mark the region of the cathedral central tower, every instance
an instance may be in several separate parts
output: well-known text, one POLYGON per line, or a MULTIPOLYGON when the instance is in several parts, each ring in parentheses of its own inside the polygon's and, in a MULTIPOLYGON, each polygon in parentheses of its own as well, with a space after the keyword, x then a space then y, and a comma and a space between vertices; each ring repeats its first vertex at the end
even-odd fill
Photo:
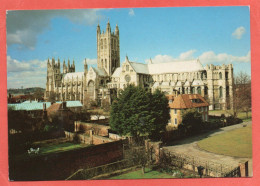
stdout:
POLYGON ((103 69, 107 72, 108 76, 112 75, 116 68, 120 66, 120 55, 119 36, 119 29, 117 25, 114 32, 111 32, 111 29, 109 21, 108 21, 106 29, 106 31, 101 33, 100 27, 98 24, 97 29, 97 60, 98 68, 102 68, 103 69))

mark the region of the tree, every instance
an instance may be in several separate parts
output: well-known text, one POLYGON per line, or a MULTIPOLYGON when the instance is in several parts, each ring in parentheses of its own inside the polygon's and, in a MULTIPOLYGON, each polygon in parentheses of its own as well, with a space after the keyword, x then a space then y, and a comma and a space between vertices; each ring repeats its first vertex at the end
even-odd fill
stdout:
POLYGON ((235 78, 234 82, 235 82, 234 88, 233 109, 233 114, 236 118, 238 112, 241 111, 247 112, 246 113, 248 119, 248 113, 251 109, 251 80, 249 75, 245 73, 241 72, 239 72, 239 73, 235 78))
POLYGON ((202 117, 201 113, 198 112, 197 109, 193 108, 194 109, 188 109, 183 111, 182 114, 182 122, 179 127, 180 130, 185 130, 188 134, 197 132, 198 131, 202 128, 203 120, 202 122, 202 117))
POLYGON ((56 93, 54 92, 50 92, 49 96, 47 101, 51 102, 55 102, 56 100, 56 93))
POLYGON ((33 97, 32 95, 33 99, 39 100, 43 100, 44 93, 43 92, 41 89, 42 88, 36 88, 36 90, 33 95, 33 97))
POLYGON ((153 134, 158 133, 164 129, 170 117, 169 114, 168 102, 164 101, 167 99, 160 91, 157 91, 153 94, 147 91, 140 87, 137 87, 133 85, 128 85, 124 90, 120 92, 119 96, 113 103, 111 107, 110 116, 110 123, 111 129, 115 131, 121 135, 126 135, 130 134, 137 141, 141 135, 149 135, 153 138, 153 134))

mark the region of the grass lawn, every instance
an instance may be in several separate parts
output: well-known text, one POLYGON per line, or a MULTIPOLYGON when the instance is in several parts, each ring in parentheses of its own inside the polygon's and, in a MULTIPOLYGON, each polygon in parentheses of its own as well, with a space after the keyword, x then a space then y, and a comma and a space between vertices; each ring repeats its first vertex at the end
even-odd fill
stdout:
POLYGON ((210 137, 202 140, 198 142, 198 146, 202 149, 211 152, 218 154, 228 155, 229 156, 238 157, 251 158, 252 156, 252 127, 250 126, 246 126, 248 127, 244 127, 237 129, 221 134, 210 137))
MULTIPOLYGON (((209 110, 209 115, 218 115, 220 116, 222 114, 231 114, 229 115, 233 114, 233 111, 231 110, 211 110, 210 112, 209 110)), ((237 117, 243 120, 243 121, 247 121, 252 120, 252 113, 250 112, 248 112, 248 117, 247 119, 246 112, 238 112, 237 117)))
POLYGON ((174 178, 174 177, 170 175, 165 173, 161 173, 157 171, 146 168, 145 171, 146 171, 145 174, 142 174, 142 170, 141 169, 136 171, 134 171, 120 175, 109 178, 110 179, 145 179, 158 178, 156 179, 161 178, 174 178))
POLYGON ((64 151, 80 148, 82 148, 90 145, 84 144, 75 144, 70 142, 66 142, 64 143, 58 144, 47 146, 43 146, 45 147, 40 148, 40 154, 46 153, 50 153, 64 151))

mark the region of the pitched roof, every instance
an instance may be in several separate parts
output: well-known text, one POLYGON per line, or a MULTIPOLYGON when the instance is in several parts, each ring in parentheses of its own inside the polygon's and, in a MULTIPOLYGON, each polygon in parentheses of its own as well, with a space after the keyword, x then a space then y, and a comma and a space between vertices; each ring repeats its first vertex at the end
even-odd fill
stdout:
MULTIPOLYGON (((29 102, 31 103, 25 102, 21 103, 11 104, 8 104, 8 108, 15 110, 24 110, 28 111, 35 110, 43 110, 43 104, 46 103, 46 108, 49 108, 51 106, 51 102, 29 102)), ((66 104, 68 108, 75 107, 81 107, 82 105, 83 104, 79 101, 65 101, 67 102, 66 104)), ((63 103, 61 102, 57 102, 58 104, 63 103)))
POLYGON ((62 105, 61 103, 54 103, 48 108, 47 109, 47 113, 48 115, 54 112, 56 112, 61 109, 62 105))
POLYGON ((77 76, 80 81, 84 75, 84 72, 74 72, 72 73, 66 73, 64 76, 64 80, 68 80, 73 78, 75 81, 77 78, 77 76))
POLYGON ((100 76, 107 76, 107 74, 105 70, 101 68, 96 68, 92 67, 95 72, 100 76))
POLYGON ((194 108, 198 107, 209 106, 209 104, 201 95, 197 94, 181 94, 176 97, 175 97, 173 102, 169 104, 170 109, 171 108, 180 109, 185 109, 194 108))
POLYGON ((117 67, 112 76, 112 77, 117 78, 115 77, 119 77, 122 71, 122 67, 118 67, 118 69, 117 67))
POLYGON ((132 67, 136 73, 143 74, 149 74, 148 65, 146 64, 133 62, 129 62, 129 63, 132 67))

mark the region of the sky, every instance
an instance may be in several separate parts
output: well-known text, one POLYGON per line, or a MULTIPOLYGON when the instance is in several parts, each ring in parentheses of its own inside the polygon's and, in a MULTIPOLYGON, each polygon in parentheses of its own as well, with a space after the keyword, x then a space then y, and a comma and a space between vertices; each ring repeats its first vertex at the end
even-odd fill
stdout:
POLYGON ((220 65, 233 63, 234 67, 234 73, 244 72, 251 75, 250 25, 250 11, 248 6, 234 6, 232 7, 180 7, 158 8, 90 9, 46 10, 31 10, 7 11, 7 87, 12 88, 45 87, 47 70, 47 58, 53 58, 62 60, 75 60, 76 71, 83 71, 83 62, 86 57, 89 66, 96 66, 97 57, 96 46, 96 28, 98 23, 103 31, 106 29, 106 25, 109 20, 113 32, 117 23, 119 27, 120 39, 120 59, 122 64, 127 54, 130 61, 145 63, 151 58, 154 63, 161 63, 180 60, 199 59, 203 65, 210 64, 220 65))

